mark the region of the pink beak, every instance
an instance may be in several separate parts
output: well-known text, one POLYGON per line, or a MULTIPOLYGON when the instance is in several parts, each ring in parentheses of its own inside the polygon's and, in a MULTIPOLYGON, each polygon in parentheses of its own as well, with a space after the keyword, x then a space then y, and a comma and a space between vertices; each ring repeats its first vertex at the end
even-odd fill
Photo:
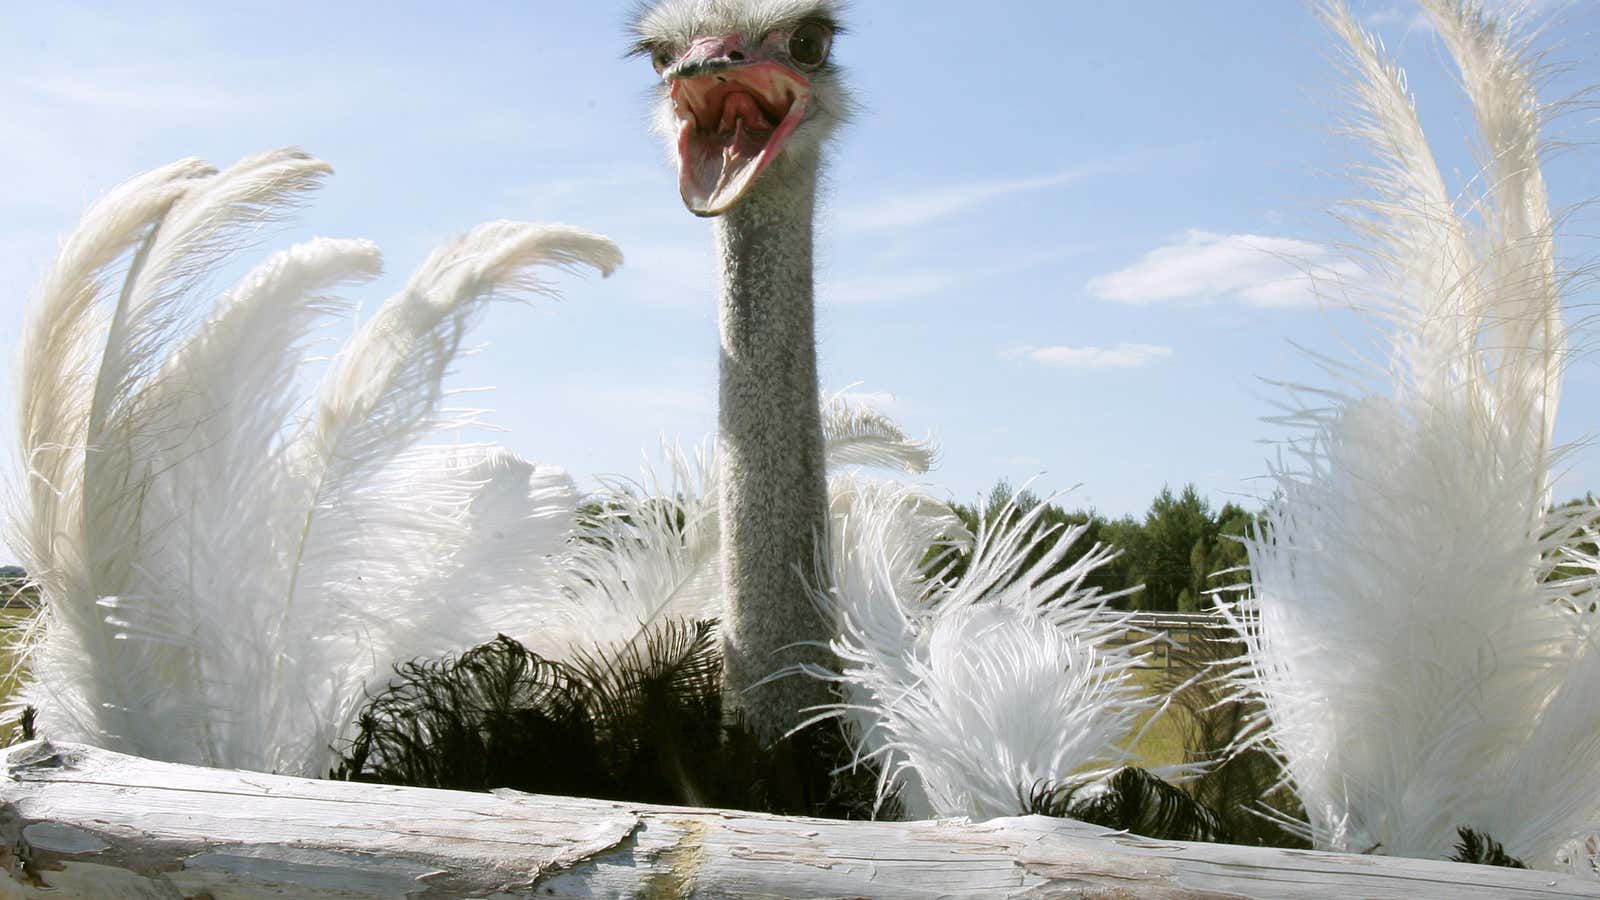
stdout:
POLYGON ((812 88, 805 77, 756 48, 749 48, 740 35, 700 37, 664 73, 679 122, 680 191, 687 207, 698 216, 715 216, 727 211, 744 196, 760 174, 770 166, 805 116, 812 88))

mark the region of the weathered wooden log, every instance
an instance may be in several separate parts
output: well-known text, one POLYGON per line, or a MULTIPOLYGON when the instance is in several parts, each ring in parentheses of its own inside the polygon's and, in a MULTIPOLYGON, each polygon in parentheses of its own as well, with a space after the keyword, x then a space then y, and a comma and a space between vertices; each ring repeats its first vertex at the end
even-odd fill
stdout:
POLYGON ((1569 876, 1429 861, 1146 840, 1070 821, 1032 817, 986 822, 861 823, 663 807, 503 792, 482 794, 321 781, 159 763, 89 747, 33 741, 0 753, 6 776, 0 783, 0 896, 113 898, 694 896, 713 897, 1260 897, 1483 898, 1596 897, 1598 885, 1569 876))

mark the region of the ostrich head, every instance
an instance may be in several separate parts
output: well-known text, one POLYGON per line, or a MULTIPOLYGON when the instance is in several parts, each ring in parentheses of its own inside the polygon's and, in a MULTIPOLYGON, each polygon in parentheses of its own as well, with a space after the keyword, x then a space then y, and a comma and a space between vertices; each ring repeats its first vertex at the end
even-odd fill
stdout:
POLYGON ((698 216, 717 216, 729 210, 759 182, 782 183, 786 172, 803 162, 815 163, 822 146, 844 119, 849 103, 841 72, 831 59, 832 41, 841 31, 838 0, 661 0, 641 8, 633 26, 635 55, 649 56, 662 80, 657 125, 674 142, 683 202, 698 216))

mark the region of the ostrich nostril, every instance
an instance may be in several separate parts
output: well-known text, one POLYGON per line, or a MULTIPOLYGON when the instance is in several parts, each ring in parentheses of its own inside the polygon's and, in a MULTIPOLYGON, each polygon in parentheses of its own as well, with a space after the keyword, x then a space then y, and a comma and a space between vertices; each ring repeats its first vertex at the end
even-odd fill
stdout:
POLYGON ((728 59, 735 62, 740 62, 745 60, 745 54, 737 49, 728 53, 728 59))

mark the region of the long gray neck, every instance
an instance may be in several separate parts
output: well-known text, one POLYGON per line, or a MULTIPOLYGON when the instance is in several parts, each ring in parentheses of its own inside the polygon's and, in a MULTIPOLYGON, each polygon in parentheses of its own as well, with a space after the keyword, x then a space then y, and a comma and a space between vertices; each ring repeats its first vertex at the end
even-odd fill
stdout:
POLYGON ((725 699, 731 712, 741 710, 760 738, 770 743, 808 717, 802 710, 832 701, 826 681, 793 675, 755 688, 763 678, 799 662, 831 666, 831 653, 824 647, 833 635, 806 592, 805 582, 812 579, 817 539, 825 539, 827 499, 815 348, 813 278, 813 223, 817 169, 815 160, 790 160, 783 172, 769 172, 715 227, 721 267, 720 308, 721 347, 719 437, 725 612, 722 624, 725 699), (792 646, 799 642, 818 642, 824 648, 792 646))

